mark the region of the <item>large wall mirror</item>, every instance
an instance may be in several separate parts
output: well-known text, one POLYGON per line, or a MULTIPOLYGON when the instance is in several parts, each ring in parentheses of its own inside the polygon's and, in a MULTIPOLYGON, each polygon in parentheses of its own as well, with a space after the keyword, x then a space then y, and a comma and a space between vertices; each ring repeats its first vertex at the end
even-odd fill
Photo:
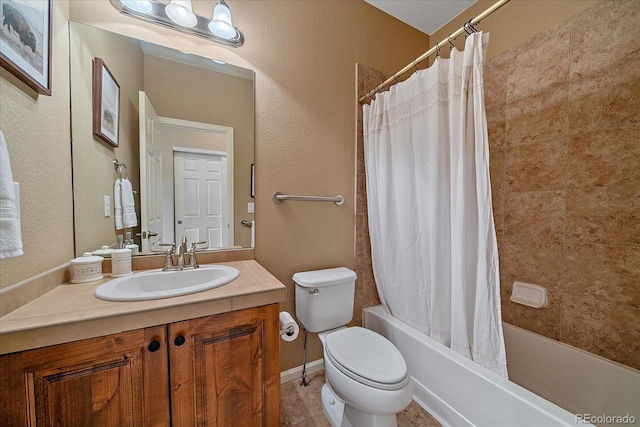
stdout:
MULTIPOLYGON (((102 246, 115 247, 120 234, 125 240, 129 232, 142 254, 163 250, 158 243, 174 243, 186 236, 189 242, 206 241, 201 247, 213 250, 246 247, 254 245, 252 229, 254 142, 254 71, 134 39, 70 21, 71 107, 75 242, 75 254, 99 250, 102 246), (106 116, 94 111, 94 65, 96 57, 100 59, 119 88, 118 110, 106 116), (130 181, 138 224, 117 230, 114 206, 129 208, 131 202, 126 193, 115 191, 116 182, 123 174, 130 181), (116 145, 93 134, 94 115, 119 129, 116 145), (114 164, 116 159, 123 165, 118 171, 114 164)), ((103 94, 106 103, 115 103, 103 94)))

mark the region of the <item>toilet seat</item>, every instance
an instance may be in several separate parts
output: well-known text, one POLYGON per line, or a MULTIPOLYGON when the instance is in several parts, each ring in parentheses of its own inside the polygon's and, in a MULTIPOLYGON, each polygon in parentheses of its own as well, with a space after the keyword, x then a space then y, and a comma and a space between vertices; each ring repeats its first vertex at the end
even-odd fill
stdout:
POLYGON ((409 381, 407 366, 401 353, 392 343, 382 336, 370 330, 359 327, 349 327, 329 334, 326 338, 325 350, 330 362, 340 371, 352 379, 368 386, 384 390, 395 390, 406 386, 409 381))

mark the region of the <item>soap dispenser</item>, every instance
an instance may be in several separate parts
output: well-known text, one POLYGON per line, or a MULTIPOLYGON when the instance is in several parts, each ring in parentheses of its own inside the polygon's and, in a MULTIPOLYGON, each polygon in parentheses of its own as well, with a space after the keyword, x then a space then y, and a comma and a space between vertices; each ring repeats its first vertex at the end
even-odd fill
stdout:
POLYGON ((127 232, 126 235, 126 241, 125 248, 129 249, 131 250, 131 254, 132 256, 140 254, 139 253, 139 246, 133 241, 131 232, 127 232))

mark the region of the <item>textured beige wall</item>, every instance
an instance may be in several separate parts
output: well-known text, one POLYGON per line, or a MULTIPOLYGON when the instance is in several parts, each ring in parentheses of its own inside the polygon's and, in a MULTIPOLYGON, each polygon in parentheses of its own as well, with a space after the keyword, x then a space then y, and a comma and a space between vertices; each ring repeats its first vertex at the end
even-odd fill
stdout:
POLYGON ((73 222, 70 139, 68 34, 67 25, 69 10, 67 0, 53 1, 52 96, 38 95, 3 68, 0 68, 0 127, 6 136, 14 181, 20 183, 22 237, 24 248, 24 256, 0 260, 0 288, 4 288, 69 261, 73 256, 73 222))
MULTIPOLYGON (((92 28, 75 24, 71 30, 70 47, 72 98, 72 129, 74 200, 76 247, 77 257, 85 252, 98 249, 103 245, 115 245, 117 234, 124 234, 125 230, 116 230, 113 212, 113 195, 114 181, 117 176, 113 164, 114 159, 126 164, 133 189, 139 189, 139 157, 138 92, 144 88, 143 61, 143 52, 138 43, 129 39, 107 32, 96 33, 92 28), (93 63, 95 57, 100 57, 107 66, 120 86, 120 104, 119 145, 116 149, 93 135, 92 105, 93 63), (111 214, 108 218, 104 216, 104 195, 111 196, 111 214)), ((131 230, 134 234, 139 231, 138 227, 131 230)), ((141 209, 137 206, 138 218, 141 209)))

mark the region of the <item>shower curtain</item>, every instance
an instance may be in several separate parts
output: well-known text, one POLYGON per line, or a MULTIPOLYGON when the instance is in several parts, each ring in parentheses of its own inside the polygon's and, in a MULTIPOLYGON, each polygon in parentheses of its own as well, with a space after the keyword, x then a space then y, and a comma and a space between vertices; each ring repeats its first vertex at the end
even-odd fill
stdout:
POLYGON ((450 59, 437 58, 432 67, 417 72, 408 79, 377 95, 371 105, 363 105, 365 160, 370 235, 374 275, 381 300, 392 315, 459 353, 503 376, 507 376, 506 361, 501 320, 497 243, 493 220, 489 174, 489 153, 483 89, 483 63, 489 36, 480 32, 469 35, 463 52, 452 50, 450 59))

